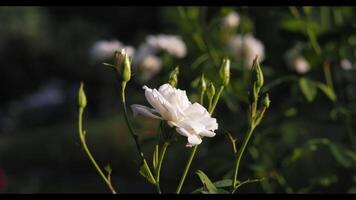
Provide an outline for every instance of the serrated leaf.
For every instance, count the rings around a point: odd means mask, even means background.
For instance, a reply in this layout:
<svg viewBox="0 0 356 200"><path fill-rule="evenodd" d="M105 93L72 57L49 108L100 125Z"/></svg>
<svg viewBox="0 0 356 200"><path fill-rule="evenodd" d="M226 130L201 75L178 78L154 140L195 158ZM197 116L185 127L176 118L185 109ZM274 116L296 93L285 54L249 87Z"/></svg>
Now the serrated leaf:
<svg viewBox="0 0 356 200"><path fill-rule="evenodd" d="M308 101L308 102L312 102L315 98L317 93L317 90L315 84L311 80L304 78L300 78L299 81L299 85L302 92L305 97Z"/></svg>
<svg viewBox="0 0 356 200"><path fill-rule="evenodd" d="M317 83L317 87L332 101L335 102L337 98L335 93L334 93L333 89L332 89L326 85L322 83Z"/></svg>
<svg viewBox="0 0 356 200"><path fill-rule="evenodd" d="M218 193L218 190L208 177L203 171L199 170L197 170L196 174L198 175L200 179L203 184L204 188L206 189L209 194L214 194ZM203 190L202 192L204 192Z"/></svg>
<svg viewBox="0 0 356 200"><path fill-rule="evenodd" d="M149 181L150 183L155 185L156 183L152 176L150 176L150 170L147 165L143 164L142 164L140 168L140 169L139 173Z"/></svg>

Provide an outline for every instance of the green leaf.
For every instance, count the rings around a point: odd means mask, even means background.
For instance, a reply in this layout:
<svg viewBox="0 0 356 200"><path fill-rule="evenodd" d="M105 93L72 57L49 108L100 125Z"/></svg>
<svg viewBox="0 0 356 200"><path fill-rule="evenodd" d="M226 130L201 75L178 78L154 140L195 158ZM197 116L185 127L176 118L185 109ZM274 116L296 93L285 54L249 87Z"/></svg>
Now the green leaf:
<svg viewBox="0 0 356 200"><path fill-rule="evenodd" d="M156 183L156 182L152 176L150 172L150 170L147 165L143 164L142 164L140 168L140 169L139 173L149 181L150 183L155 185Z"/></svg>
<svg viewBox="0 0 356 200"><path fill-rule="evenodd" d="M219 188L218 190L218 194L230 194L230 192L226 190Z"/></svg>
<svg viewBox="0 0 356 200"><path fill-rule="evenodd" d="M209 194L214 194L218 193L218 190L208 177L203 171L199 170L197 170L196 174L198 175L200 179L203 184L204 188L206 189Z"/></svg>
<svg viewBox="0 0 356 200"><path fill-rule="evenodd" d="M351 166L351 162L345 155L345 154L342 149L335 145L330 143L329 146L329 148L334 157L338 163L345 167L346 167L346 168Z"/></svg>
<svg viewBox="0 0 356 200"><path fill-rule="evenodd" d="M332 88L329 87L325 84L319 82L316 84L319 89L332 101L335 102L337 98Z"/></svg>
<svg viewBox="0 0 356 200"><path fill-rule="evenodd" d="M308 102L312 102L315 98L317 93L317 90L315 84L311 80L304 78L300 78L299 81L299 85L301 90L303 94L307 100Z"/></svg>
<svg viewBox="0 0 356 200"><path fill-rule="evenodd" d="M233 181L230 179L222 179L224 180L220 180L213 183L215 186L215 187L220 188L225 187L229 187L231 186Z"/></svg>
<svg viewBox="0 0 356 200"><path fill-rule="evenodd" d="M104 168L107 173L110 174L111 174L112 170L112 169L110 165L111 164L107 164Z"/></svg>

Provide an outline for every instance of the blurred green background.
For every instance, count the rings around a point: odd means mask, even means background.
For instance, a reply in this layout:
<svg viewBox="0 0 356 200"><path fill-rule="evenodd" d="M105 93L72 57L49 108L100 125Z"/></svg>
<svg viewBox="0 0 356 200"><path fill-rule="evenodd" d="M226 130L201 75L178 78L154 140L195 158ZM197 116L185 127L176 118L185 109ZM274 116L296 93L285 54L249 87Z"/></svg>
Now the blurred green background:
<svg viewBox="0 0 356 200"><path fill-rule="evenodd" d="M106 193L110 191L91 165L80 145L77 130L77 118L76 97L80 81L84 81L88 102L85 117L88 144L100 165L111 164L113 171L112 178L120 193L153 193L156 189L138 174L139 161L133 141L128 132L124 122L119 99L119 87L113 72L101 63L110 61L110 56L97 55L101 40L101 51L130 45L135 50L134 59L144 54L150 36L174 35L184 42L185 48L183 55L176 55L162 47L150 63L161 63L153 69L143 65L139 59L133 67L133 77L127 88L127 104L147 104L143 96L142 84L157 88L168 80L168 73L177 65L181 66L178 87L185 90L192 101L199 100L198 79L202 72L215 84L219 84L217 73L223 56L231 57L231 83L225 91L216 111L219 129L215 138L204 139L183 189L183 193L189 193L202 186L194 171L201 169L214 181L231 176L233 164L233 154L225 133L229 130L237 139L239 144L247 127L248 89L251 82L249 67L251 54L259 52L266 85L262 92L269 92L272 103L262 123L256 130L241 165L241 178L266 178L263 182L251 184L241 187L241 193L356 193L356 187L356 62L356 16L354 7L113 7L0 7L0 193ZM162 170L161 183L163 192L174 193L190 151L185 146L185 138L177 137L178 141L169 147ZM135 128L140 134L147 158L151 159L158 121L139 116L134 121Z"/></svg>

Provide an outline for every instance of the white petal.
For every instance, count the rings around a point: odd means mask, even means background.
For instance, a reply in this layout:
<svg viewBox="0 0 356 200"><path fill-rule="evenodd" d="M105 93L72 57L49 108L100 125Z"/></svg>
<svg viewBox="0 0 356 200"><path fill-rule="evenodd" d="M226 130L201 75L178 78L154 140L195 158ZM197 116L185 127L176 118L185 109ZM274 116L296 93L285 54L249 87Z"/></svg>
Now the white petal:
<svg viewBox="0 0 356 200"><path fill-rule="evenodd" d="M145 106L136 104L132 104L134 105L131 105L131 108L133 112L134 117L139 113L145 116L154 118L159 119L163 119L157 115L156 116L156 112L155 110Z"/></svg>
<svg viewBox="0 0 356 200"><path fill-rule="evenodd" d="M195 145L199 145L202 141L202 140L199 136L194 134L195 135L190 135L192 136L188 137L188 144L185 146L190 147L191 147Z"/></svg>
<svg viewBox="0 0 356 200"><path fill-rule="evenodd" d="M205 130L199 133L200 136L210 137L214 137L216 134L216 133L211 131Z"/></svg>
<svg viewBox="0 0 356 200"><path fill-rule="evenodd" d="M176 120L177 118L177 112L175 108L155 89L151 89L146 86L143 86L143 89L145 89L145 95L147 100L151 105L151 106L157 110L157 111L164 119L169 120Z"/></svg>
<svg viewBox="0 0 356 200"><path fill-rule="evenodd" d="M191 103L188 98L186 94L186 91L174 88L169 84L165 84L161 86L160 86L159 90L158 90L163 97L171 104L177 107L181 112L191 105Z"/></svg>
<svg viewBox="0 0 356 200"><path fill-rule="evenodd" d="M206 130L203 124L199 123L199 122L192 120L185 120L178 122L176 126L184 129L190 132L192 132L192 134L198 134L203 131Z"/></svg>
<svg viewBox="0 0 356 200"><path fill-rule="evenodd" d="M188 137L189 137L194 134L187 131L187 130L183 128L178 127L177 126L176 131L183 136Z"/></svg>

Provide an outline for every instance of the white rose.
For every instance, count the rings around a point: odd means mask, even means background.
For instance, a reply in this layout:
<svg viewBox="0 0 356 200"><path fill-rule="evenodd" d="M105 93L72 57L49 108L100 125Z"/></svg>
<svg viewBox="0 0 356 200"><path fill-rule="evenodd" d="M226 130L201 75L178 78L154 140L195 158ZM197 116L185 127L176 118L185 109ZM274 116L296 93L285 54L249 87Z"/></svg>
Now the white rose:
<svg viewBox="0 0 356 200"><path fill-rule="evenodd" d="M151 108L141 105L135 104L131 106L135 116L139 113L146 116L167 121L168 125L171 127L175 127L177 132L188 139L187 147L191 147L195 145L199 145L202 141L201 137L214 137L215 135L214 131L218 129L218 125L215 118L212 118L206 109L198 103L191 103L186 95L186 91L174 88L170 84L165 84L160 86L159 90L151 89L146 86L142 86L145 91L145 96L147 100L153 108Z"/></svg>
<svg viewBox="0 0 356 200"><path fill-rule="evenodd" d="M340 64L342 69L348 71L346 70L351 70L353 67L352 63L347 59L342 59Z"/></svg>
<svg viewBox="0 0 356 200"><path fill-rule="evenodd" d="M259 61L262 62L265 58L265 51L263 43L259 40L250 34L248 34L243 36L241 35L235 35L231 40L229 45L233 55L238 59L239 59L243 58L247 67L251 69L253 62L257 54L259 57Z"/></svg>
<svg viewBox="0 0 356 200"><path fill-rule="evenodd" d="M139 67L142 73L142 77L143 81L149 80L150 79L154 76L160 71L162 66L162 62L160 58L154 55L150 55L146 57L145 57Z"/></svg>
<svg viewBox="0 0 356 200"><path fill-rule="evenodd" d="M178 58L181 58L185 56L187 51L186 46L182 39L178 36L174 35L170 35L160 34L156 36L148 36L146 40L149 45L159 50L163 50L172 55Z"/></svg>
<svg viewBox="0 0 356 200"><path fill-rule="evenodd" d="M235 12L232 12L230 13L223 18L223 22L224 26L228 27L233 28L237 27L239 25L240 19L239 15Z"/></svg>
<svg viewBox="0 0 356 200"><path fill-rule="evenodd" d="M91 48L90 53L91 59L94 61L101 61L112 58L115 51L118 51L124 48L126 49L127 54L131 57L134 55L135 51L135 49L131 46L126 46L119 41L115 39L111 40L102 40L95 42Z"/></svg>
<svg viewBox="0 0 356 200"><path fill-rule="evenodd" d="M298 57L294 60L294 64L293 62L296 72L300 74L304 74L308 72L310 70L310 66L308 61L303 57Z"/></svg>

